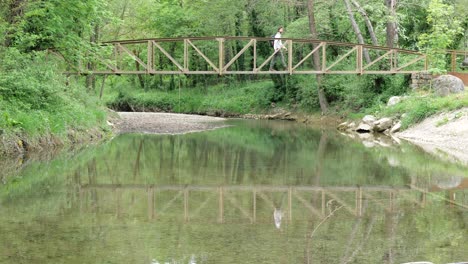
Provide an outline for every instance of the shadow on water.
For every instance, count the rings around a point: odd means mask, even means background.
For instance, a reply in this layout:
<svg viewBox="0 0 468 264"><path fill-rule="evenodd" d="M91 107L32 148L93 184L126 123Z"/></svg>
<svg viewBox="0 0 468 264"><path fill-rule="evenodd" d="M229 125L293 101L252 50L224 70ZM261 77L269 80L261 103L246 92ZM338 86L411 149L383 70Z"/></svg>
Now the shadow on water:
<svg viewBox="0 0 468 264"><path fill-rule="evenodd" d="M398 263L421 260L443 263L467 260L468 180L465 167L438 160L409 145L370 149L333 131L320 131L302 125L283 122L231 120L232 127L207 132L182 135L122 135L107 144L84 151L72 157L62 157L46 162L32 162L0 188L0 237L6 243L0 244L0 263L304 263Z"/></svg>

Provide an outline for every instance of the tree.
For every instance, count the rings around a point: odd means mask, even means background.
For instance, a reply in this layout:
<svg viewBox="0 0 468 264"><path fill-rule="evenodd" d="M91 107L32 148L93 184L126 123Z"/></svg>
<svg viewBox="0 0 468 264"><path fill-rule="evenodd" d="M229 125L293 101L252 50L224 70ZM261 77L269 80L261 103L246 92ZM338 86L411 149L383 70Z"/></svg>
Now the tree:
<svg viewBox="0 0 468 264"><path fill-rule="evenodd" d="M388 9L387 21L386 32L386 41L387 47L392 48L393 48L395 43L398 42L398 30L396 18L397 18L396 11L398 0L385 0L385 4Z"/></svg>
<svg viewBox="0 0 468 264"><path fill-rule="evenodd" d="M316 27L314 7L314 0L308 0L307 7L308 7L309 27L312 39L318 39L318 35ZM327 113L328 111L328 103L327 99L325 95L324 89L321 83L322 76L317 74L316 78L317 82L317 89L320 106L322 113ZM320 70L321 66L320 61L320 57L319 55L316 51L313 55L313 62L314 68L316 71ZM314 47L315 49L315 44Z"/></svg>
<svg viewBox="0 0 468 264"><path fill-rule="evenodd" d="M351 0L353 4L357 9L359 13L360 13L364 20L372 41L372 45L377 46L378 46L378 42L377 37L375 33L373 25L367 13L356 0Z"/></svg>
<svg viewBox="0 0 468 264"><path fill-rule="evenodd" d="M455 12L453 5L446 4L441 0L431 0L428 7L428 11L427 22L431 27L428 33L425 33L420 36L419 43L420 47L426 50L430 64L428 69L433 72L444 72L445 70L446 63L444 54L439 52L444 50L452 44L456 36L462 33L463 29L462 29L460 21L454 16Z"/></svg>
<svg viewBox="0 0 468 264"><path fill-rule="evenodd" d="M359 27L354 17L354 15L349 0L344 0L346 7L351 23L352 26L358 40L359 44L365 44L364 41L364 39ZM363 52L364 57L367 63L371 63L371 60L368 52L367 49L364 49Z"/></svg>

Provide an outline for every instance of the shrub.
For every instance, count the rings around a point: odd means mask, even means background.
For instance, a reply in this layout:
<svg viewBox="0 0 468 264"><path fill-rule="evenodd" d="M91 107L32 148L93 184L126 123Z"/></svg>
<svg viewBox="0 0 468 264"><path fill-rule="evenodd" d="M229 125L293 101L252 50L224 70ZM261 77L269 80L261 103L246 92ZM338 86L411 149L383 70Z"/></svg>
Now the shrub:
<svg viewBox="0 0 468 264"><path fill-rule="evenodd" d="M75 82L66 85L67 81L51 57L47 58L47 52L22 53L13 48L0 50L0 100L1 112L0 125L6 128L7 132L17 132L36 137L47 134L66 135L69 129L85 129L103 124L106 116L98 101L84 92L85 88Z"/></svg>

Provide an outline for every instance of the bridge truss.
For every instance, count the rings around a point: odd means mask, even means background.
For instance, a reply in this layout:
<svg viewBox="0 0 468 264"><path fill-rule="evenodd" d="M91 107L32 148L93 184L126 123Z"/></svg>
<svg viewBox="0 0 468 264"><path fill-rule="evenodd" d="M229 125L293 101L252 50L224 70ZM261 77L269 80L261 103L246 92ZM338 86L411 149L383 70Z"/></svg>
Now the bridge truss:
<svg viewBox="0 0 468 264"><path fill-rule="evenodd" d="M93 61L83 61L69 62L69 74L124 75L122 74L135 75L182 75L205 74L209 75L260 74L386 74L412 73L426 71L428 66L426 54L408 50L375 46L308 39L298 39L286 38L282 39L284 45L287 49L282 51L284 56L287 67L273 71L269 71L269 66L276 54L270 43L272 39L268 38L236 37L196 37L192 38L159 38L135 40L110 41L102 44L102 52L95 56ZM314 66L313 59L314 55L316 57Z"/></svg>

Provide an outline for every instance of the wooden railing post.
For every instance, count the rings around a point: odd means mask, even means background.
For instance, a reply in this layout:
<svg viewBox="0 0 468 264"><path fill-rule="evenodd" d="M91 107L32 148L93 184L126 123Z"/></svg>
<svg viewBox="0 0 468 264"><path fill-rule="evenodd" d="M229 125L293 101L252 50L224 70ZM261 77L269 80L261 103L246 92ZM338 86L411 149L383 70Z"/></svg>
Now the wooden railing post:
<svg viewBox="0 0 468 264"><path fill-rule="evenodd" d="M253 42L254 47L253 50L254 48L253 55L253 71L255 74L257 67L257 39L254 39L254 44Z"/></svg>
<svg viewBox="0 0 468 264"><path fill-rule="evenodd" d="M154 55L152 41L150 40L148 41L147 50L147 67L146 71L148 74L152 73L153 69L153 53Z"/></svg>
<svg viewBox="0 0 468 264"><path fill-rule="evenodd" d="M322 67L321 72L324 73L325 73L326 67L326 42L322 42L323 46L322 44Z"/></svg>
<svg viewBox="0 0 468 264"><path fill-rule="evenodd" d="M451 71L454 72L456 71L456 53L457 52L453 51L451 53Z"/></svg>
<svg viewBox="0 0 468 264"><path fill-rule="evenodd" d="M362 45L358 45L357 51L356 62L356 70L360 76L361 75L363 74L363 47Z"/></svg>
<svg viewBox="0 0 468 264"><path fill-rule="evenodd" d="M291 76L293 72L293 64L292 66L293 58L293 44L292 40L288 40L288 71Z"/></svg>
<svg viewBox="0 0 468 264"><path fill-rule="evenodd" d="M425 60L424 71L428 72L426 71L428 71L429 60L428 62L428 57L425 53L424 55Z"/></svg>
<svg viewBox="0 0 468 264"><path fill-rule="evenodd" d="M188 68L189 66L189 49L188 51L189 46L188 39L184 39L184 71L186 74L189 70Z"/></svg>
<svg viewBox="0 0 468 264"><path fill-rule="evenodd" d="M224 54L225 56L224 47L224 43L225 39L223 38L219 38L216 40L220 43L218 43L219 51L219 69L218 71L219 75L223 75L224 63Z"/></svg>
<svg viewBox="0 0 468 264"><path fill-rule="evenodd" d="M119 61L120 57L120 48L118 44L113 45L114 47L114 51L115 67L117 71L120 67L120 59Z"/></svg>

